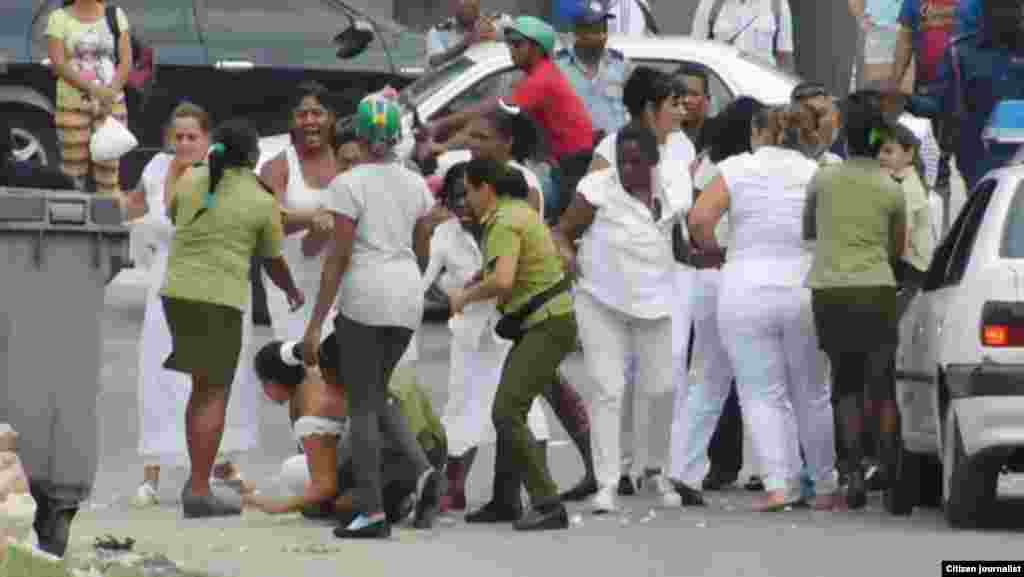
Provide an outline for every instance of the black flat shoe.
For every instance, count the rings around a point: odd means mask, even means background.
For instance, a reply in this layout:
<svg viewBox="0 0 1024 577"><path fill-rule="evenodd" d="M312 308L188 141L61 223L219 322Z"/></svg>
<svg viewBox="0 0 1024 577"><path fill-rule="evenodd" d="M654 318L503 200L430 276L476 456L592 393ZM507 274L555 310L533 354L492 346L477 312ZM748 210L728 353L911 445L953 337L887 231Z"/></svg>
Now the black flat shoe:
<svg viewBox="0 0 1024 577"><path fill-rule="evenodd" d="M636 488L630 476L628 475L622 475L619 480L617 490L617 494L620 496L632 496L636 494Z"/></svg>
<svg viewBox="0 0 1024 577"><path fill-rule="evenodd" d="M582 480L574 487L559 496L561 501L573 501L571 502L581 501L597 493L598 487L596 480L590 476Z"/></svg>
<svg viewBox="0 0 1024 577"><path fill-rule="evenodd" d="M864 508L866 506L867 496L866 483L862 472L858 471L850 474L846 492L846 501L848 509L853 510Z"/></svg>
<svg viewBox="0 0 1024 577"><path fill-rule="evenodd" d="M530 531L563 530L569 528L569 521L566 508L560 503L543 510L536 508L531 508L529 512L521 519L514 524L517 531Z"/></svg>
<svg viewBox="0 0 1024 577"><path fill-rule="evenodd" d="M521 507L502 505L491 501L479 509L465 515L465 521L468 523L491 524L497 523L516 522L522 517L522 511Z"/></svg>
<svg viewBox="0 0 1024 577"><path fill-rule="evenodd" d="M339 526L334 529L333 533L336 537L344 539L388 539L391 535L391 526L386 517L377 521L361 527L353 529L349 528L352 525L346 526Z"/></svg>
<svg viewBox="0 0 1024 577"><path fill-rule="evenodd" d="M702 481L702 489L706 491L718 491L731 486L737 482L738 478L738 474L734 474L726 473L718 469L712 468Z"/></svg>
<svg viewBox="0 0 1024 577"><path fill-rule="evenodd" d="M696 506L704 506L706 505L700 492L688 486L681 482L675 481L670 481L672 484L675 491L680 497L682 502L681 505L685 507Z"/></svg>
<svg viewBox="0 0 1024 577"><path fill-rule="evenodd" d="M762 479L758 476L751 476L744 486L746 490L754 492L761 492L765 490L765 486Z"/></svg>

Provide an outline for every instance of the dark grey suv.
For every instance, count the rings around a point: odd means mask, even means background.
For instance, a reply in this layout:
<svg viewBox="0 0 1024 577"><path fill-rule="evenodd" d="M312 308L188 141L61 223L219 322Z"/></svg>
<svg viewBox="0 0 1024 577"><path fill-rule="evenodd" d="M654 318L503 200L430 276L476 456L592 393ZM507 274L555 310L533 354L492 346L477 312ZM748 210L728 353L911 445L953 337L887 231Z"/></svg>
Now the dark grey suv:
<svg viewBox="0 0 1024 577"><path fill-rule="evenodd" d="M135 183L143 163L162 145L162 126L173 107L186 98L204 107L218 120L233 116L248 117L263 136L287 131L286 104L295 86L303 80L316 80L341 95L341 104L354 110L358 98L389 83L401 88L420 72L425 61L425 38L389 20L363 18L338 0L176 0L116 0L114 4L126 11L135 33L156 51L156 66L151 86L143 93L129 93L129 122L142 147L123 163L122 183ZM33 159L42 164L56 164L58 152L53 120L55 81L48 67L44 34L49 12L62 4L61 0L9 0L0 2L0 113L14 119L15 153L21 159ZM335 37L353 23L353 14L377 33L367 49L354 58L340 59Z"/></svg>

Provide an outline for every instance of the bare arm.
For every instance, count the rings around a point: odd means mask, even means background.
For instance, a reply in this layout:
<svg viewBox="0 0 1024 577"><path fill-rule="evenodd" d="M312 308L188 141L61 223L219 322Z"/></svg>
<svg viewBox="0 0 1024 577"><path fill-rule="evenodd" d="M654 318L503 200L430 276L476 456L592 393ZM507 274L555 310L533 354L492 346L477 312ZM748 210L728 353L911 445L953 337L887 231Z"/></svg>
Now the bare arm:
<svg viewBox="0 0 1024 577"><path fill-rule="evenodd" d="M349 265L351 259L355 233L356 221L346 215L335 214L334 232L335 248L324 260L319 291L310 321L309 326L320 327L326 319L332 307L341 283L342 277Z"/></svg>
<svg viewBox="0 0 1024 577"><path fill-rule="evenodd" d="M534 187L531 187L528 192L528 203L539 215L541 212L543 203L543 199L542 195L540 191Z"/></svg>
<svg viewBox="0 0 1024 577"><path fill-rule="evenodd" d="M609 168L611 166L609 162L601 156L595 153L592 157L591 163L588 168L588 174Z"/></svg>
<svg viewBox="0 0 1024 577"><path fill-rule="evenodd" d="M864 16L865 12L865 0L847 0L848 7L851 15L858 20Z"/></svg>
<svg viewBox="0 0 1024 577"><path fill-rule="evenodd" d="M131 39L130 34L126 31L121 31L117 46L119 63L118 64L113 84L113 88L118 92L122 90L132 69L133 63L132 58Z"/></svg>
<svg viewBox="0 0 1024 577"><path fill-rule="evenodd" d="M456 112L449 115L434 122L434 127L438 132L445 133L460 129L473 119L487 114L498 107L498 98L487 98L479 103L460 112Z"/></svg>
<svg viewBox="0 0 1024 577"><path fill-rule="evenodd" d="M729 195L727 186L723 177L718 176L698 197L687 218L687 224L691 237L699 247L709 250L720 250L714 235L715 228L720 220L722 215L729 207Z"/></svg>
<svg viewBox="0 0 1024 577"><path fill-rule="evenodd" d="M899 27L894 59L892 76L890 80L893 86L900 86L908 70L912 60L913 54L913 34L911 30L903 25Z"/></svg>
<svg viewBox="0 0 1024 577"><path fill-rule="evenodd" d="M802 216L802 236L804 241L813 241L817 239L816 217L818 192L816 184L813 179L808 187L807 194Z"/></svg>
<svg viewBox="0 0 1024 577"><path fill-rule="evenodd" d="M287 294L291 295L295 294L298 290L288 265L283 256L265 260L265 269L269 277L276 286Z"/></svg>
<svg viewBox="0 0 1024 577"><path fill-rule="evenodd" d="M310 475L310 482L306 484L303 495L290 497L278 500L266 499L256 496L243 497L245 504L259 509L268 514L284 514L300 512L308 506L317 504L335 498L338 492L337 481L337 451L338 435L310 435L302 439L303 452L306 456Z"/></svg>
<svg viewBox="0 0 1024 577"><path fill-rule="evenodd" d="M102 87L94 82L85 80L66 62L65 53L65 46L63 40L55 38L48 38L48 56L50 60L52 69L57 76L75 88L87 94L93 94Z"/></svg>
<svg viewBox="0 0 1024 577"><path fill-rule="evenodd" d="M577 274L575 262L576 254L575 243L586 231L592 224L596 215L596 208L581 193L577 192L571 204L561 216L558 225L553 231L553 236L567 271L571 274Z"/></svg>

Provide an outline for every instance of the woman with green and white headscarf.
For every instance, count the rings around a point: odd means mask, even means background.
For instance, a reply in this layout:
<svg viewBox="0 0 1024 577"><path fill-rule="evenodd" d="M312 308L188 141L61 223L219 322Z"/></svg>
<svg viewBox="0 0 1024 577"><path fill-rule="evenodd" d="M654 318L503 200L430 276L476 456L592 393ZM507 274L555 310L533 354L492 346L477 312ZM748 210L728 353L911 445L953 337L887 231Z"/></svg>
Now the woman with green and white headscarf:
<svg viewBox="0 0 1024 577"><path fill-rule="evenodd" d="M308 365L318 362L322 325L336 300L339 313L334 321L338 344L339 382L344 383L348 393L351 428L352 459L355 471L354 504L359 513L350 524L336 528L335 535L344 538L385 538L391 534L382 501L380 443L383 428L391 434L411 434L391 420L386 409L388 380L421 323L423 311L423 281L417 258L426 260L433 228L448 218L447 211L435 208L435 201L422 176L406 168L392 152L401 135L400 109L394 100L378 94L362 99L355 116L355 130L364 152L365 162L333 179L324 197L324 208L334 214L334 250L324 261L319 293L303 341L303 354ZM420 470L417 485L416 527L429 527L438 508L443 478L420 450L413 456Z"/></svg>

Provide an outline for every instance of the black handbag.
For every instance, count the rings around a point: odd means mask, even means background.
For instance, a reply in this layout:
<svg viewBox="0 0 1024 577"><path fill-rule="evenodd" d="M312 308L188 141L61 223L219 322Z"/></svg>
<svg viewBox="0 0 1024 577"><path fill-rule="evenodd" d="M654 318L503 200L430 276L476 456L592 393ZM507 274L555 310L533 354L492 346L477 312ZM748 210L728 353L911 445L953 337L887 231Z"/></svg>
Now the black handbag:
<svg viewBox="0 0 1024 577"><path fill-rule="evenodd" d="M511 313L503 314L495 326L495 333L500 337L517 343L525 334L523 324L528 317L538 310L546 303L569 289L572 284L566 275L559 282L533 297L523 306Z"/></svg>

